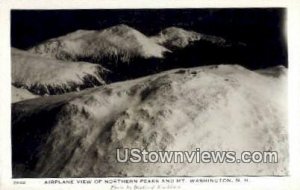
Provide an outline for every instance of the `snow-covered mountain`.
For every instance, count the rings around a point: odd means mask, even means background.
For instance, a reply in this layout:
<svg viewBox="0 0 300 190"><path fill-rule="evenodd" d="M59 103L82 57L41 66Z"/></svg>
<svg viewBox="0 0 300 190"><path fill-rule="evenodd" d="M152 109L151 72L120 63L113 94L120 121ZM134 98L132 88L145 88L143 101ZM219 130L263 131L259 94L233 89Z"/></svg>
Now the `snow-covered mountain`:
<svg viewBox="0 0 300 190"><path fill-rule="evenodd" d="M12 90L11 93L12 91L12 103L13 103L29 99L31 99L39 97L39 96L33 94L27 90L26 89L18 88L17 88L13 86L11 86Z"/></svg>
<svg viewBox="0 0 300 190"><path fill-rule="evenodd" d="M192 42L200 40L201 36L201 34L193 31L184 30L184 29L176 27L170 27L163 30L158 34L157 35L152 37L153 40L157 43L165 46L171 49L178 48L183 48L191 44Z"/></svg>
<svg viewBox="0 0 300 190"><path fill-rule="evenodd" d="M184 48L198 41L204 41L209 42L212 44L222 47L228 47L233 46L231 42L221 37L211 35L201 34L194 31L191 31L187 30L177 27L169 27L165 29L164 29L155 36L151 37L151 39L155 42L164 46L172 50Z"/></svg>
<svg viewBox="0 0 300 190"><path fill-rule="evenodd" d="M100 85L105 84L105 80L103 79L109 71L99 65L89 63L85 62L70 62L60 61L55 59L47 58L28 52L12 48L11 58L12 70L12 84L17 87L21 87L26 89L35 94L41 95L48 94L59 94L67 92L74 91L81 89Z"/></svg>
<svg viewBox="0 0 300 190"><path fill-rule="evenodd" d="M20 102L12 105L12 114L13 176L18 177L63 177L116 176L208 176L239 175L288 175L288 160L286 100L286 74L278 78L274 78L257 73L236 65L218 65L184 69L177 69L164 72L139 79L121 82L57 96L52 96ZM172 163L168 164L158 163L116 163L116 148L139 148L151 151L166 150L173 150L194 151L197 147L204 151L229 150L238 152L245 151L278 151L278 163L266 164L198 163L191 164L185 163Z"/></svg>
<svg viewBox="0 0 300 190"><path fill-rule="evenodd" d="M109 60L106 64L111 64L115 61L129 62L133 58L163 58L165 53L170 51L164 47L157 44L140 32L126 25L121 24L100 31L80 30L74 32L57 38L51 39L32 48L29 51L50 57L53 57L62 60L76 61L81 60L87 60L90 62L101 62L102 59Z"/></svg>

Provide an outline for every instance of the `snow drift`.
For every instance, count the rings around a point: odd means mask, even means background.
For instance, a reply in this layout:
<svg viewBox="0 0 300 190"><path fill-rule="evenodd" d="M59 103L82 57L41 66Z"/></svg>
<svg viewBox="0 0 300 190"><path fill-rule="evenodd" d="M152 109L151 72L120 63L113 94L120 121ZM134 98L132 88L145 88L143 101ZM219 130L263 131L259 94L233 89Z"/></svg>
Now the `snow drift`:
<svg viewBox="0 0 300 190"><path fill-rule="evenodd" d="M194 176L253 175L257 176L270 175L288 175L288 162L286 92L286 76L274 78L257 73L236 65L218 65L184 69L177 69L130 81L121 82L73 93L19 102L12 105L12 117L13 173L14 177L78 177L123 176ZM208 151L227 150L238 151L278 151L278 163L266 164L257 163L239 164L172 163L168 164L156 163L116 163L116 148L135 148L146 149L150 151L167 150L174 150L193 151L197 148Z"/></svg>
<svg viewBox="0 0 300 190"><path fill-rule="evenodd" d="M106 75L109 71L101 66L85 62L66 62L44 57L24 51L12 48L12 84L17 87L21 87L26 89L35 94L41 95L48 94L59 94L86 88L100 85L105 83L104 79Z"/></svg>
<svg viewBox="0 0 300 190"><path fill-rule="evenodd" d="M53 57L62 60L70 60L74 61L83 60L87 60L90 62L101 62L101 60L108 60L107 64L112 64L116 61L128 62L132 59L137 57L140 58L163 58L164 54L165 53L170 51L165 48L157 44L140 32L126 25L122 24L98 31L86 30L79 30L61 37L51 39L30 49L29 51L50 57Z"/></svg>
<svg viewBox="0 0 300 190"><path fill-rule="evenodd" d="M33 94L27 90L26 89L18 88L17 88L13 86L11 86L12 90L11 93L12 91L12 103L13 103L29 99L31 99L39 97L39 96Z"/></svg>

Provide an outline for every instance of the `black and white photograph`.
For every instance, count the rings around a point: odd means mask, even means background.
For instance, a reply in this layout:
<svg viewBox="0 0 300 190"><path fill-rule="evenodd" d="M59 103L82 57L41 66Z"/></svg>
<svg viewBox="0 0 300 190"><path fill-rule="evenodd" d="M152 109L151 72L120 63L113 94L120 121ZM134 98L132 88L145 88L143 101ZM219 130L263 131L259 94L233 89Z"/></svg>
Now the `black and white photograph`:
<svg viewBox="0 0 300 190"><path fill-rule="evenodd" d="M240 176L289 176L289 155L287 109L287 79L289 70L286 33L286 8L175 8L173 9L129 9L11 10L11 114L12 178L150 177Z"/></svg>
<svg viewBox="0 0 300 190"><path fill-rule="evenodd" d="M0 8L0 190L67 190L191 190L195 189L248 190L298 190L300 186L300 98L300 48L299 33L300 3L295 0L246 1L225 0L165 0L161 1L141 0L88 0L54 0L50 1L26 0L1 0Z"/></svg>

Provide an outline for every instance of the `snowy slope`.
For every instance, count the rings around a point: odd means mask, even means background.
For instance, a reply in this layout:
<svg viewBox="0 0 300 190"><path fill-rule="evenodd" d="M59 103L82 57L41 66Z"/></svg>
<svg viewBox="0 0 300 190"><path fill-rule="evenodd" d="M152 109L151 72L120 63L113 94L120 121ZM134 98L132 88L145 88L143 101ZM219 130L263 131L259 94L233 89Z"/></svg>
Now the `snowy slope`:
<svg viewBox="0 0 300 190"><path fill-rule="evenodd" d="M44 57L24 51L12 48L12 84L17 87L21 87L27 89L32 93L41 95L46 94L60 94L65 92L74 91L78 89L82 89L87 87L91 87L103 84L105 84L104 78L108 70L99 65L83 62L66 62Z"/></svg>
<svg viewBox="0 0 300 190"><path fill-rule="evenodd" d="M115 26L99 31L79 30L61 37L52 39L30 49L31 52L63 60L71 60L75 61L80 60L88 60L91 62L99 62L99 60L106 59L112 60L119 59L124 62L129 62L133 57L146 58L162 58L165 52L170 52L167 49L155 43L150 39L138 31L126 25L123 24Z"/></svg>
<svg viewBox="0 0 300 190"><path fill-rule="evenodd" d="M12 106L13 126L12 124L14 176L37 177L73 177L104 176L194 176L247 175L288 175L288 161L286 95L286 76L274 78L259 74L236 65L219 65L167 71L162 73L130 81L121 82L73 93L20 102ZM278 151L279 162L271 164L212 164L196 163L192 164L182 163L158 164L136 163L116 163L116 148L140 148L150 150L176 150L193 151L197 148L208 151L217 150L223 151L227 150L242 151Z"/></svg>
<svg viewBox="0 0 300 190"><path fill-rule="evenodd" d="M164 46L172 50L176 49L180 49L188 46L198 41L206 41L221 47L229 47L233 45L232 42L229 41L221 37L211 35L196 33L198 32L186 30L178 27L168 27L160 32L155 36L151 37L151 39L155 42Z"/></svg>
<svg viewBox="0 0 300 190"><path fill-rule="evenodd" d="M12 89L12 103L13 103L29 99L31 99L39 97L39 96L33 94L27 90L26 89L18 88L17 88L13 86L11 87Z"/></svg>

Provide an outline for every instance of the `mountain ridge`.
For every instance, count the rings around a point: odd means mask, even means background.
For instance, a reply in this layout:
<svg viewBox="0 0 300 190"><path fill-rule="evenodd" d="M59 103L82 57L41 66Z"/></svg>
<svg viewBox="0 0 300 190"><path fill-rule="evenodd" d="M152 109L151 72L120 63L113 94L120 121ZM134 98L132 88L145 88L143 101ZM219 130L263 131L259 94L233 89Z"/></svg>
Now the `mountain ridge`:
<svg viewBox="0 0 300 190"><path fill-rule="evenodd" d="M86 88L106 84L105 77L110 71L101 66L85 62L67 62L45 57L25 51L12 48L12 83L14 86L24 88L35 94L39 95L43 95L48 94L48 95L59 94Z"/></svg>

